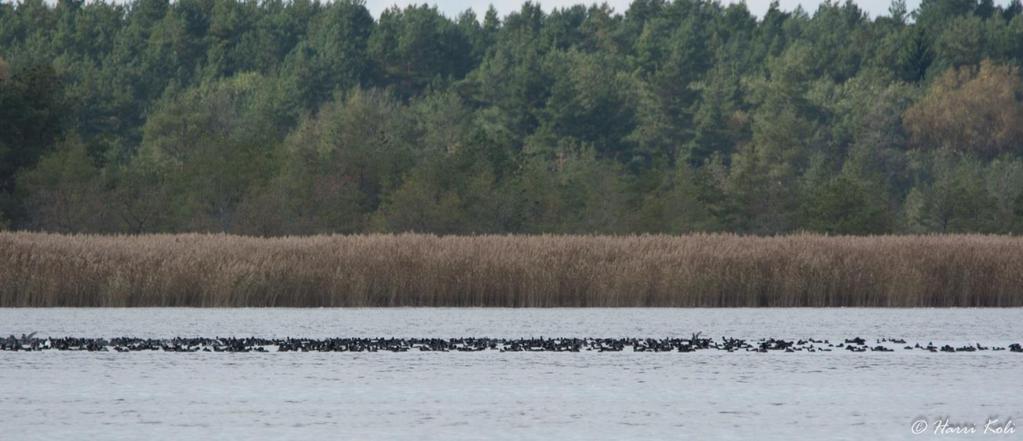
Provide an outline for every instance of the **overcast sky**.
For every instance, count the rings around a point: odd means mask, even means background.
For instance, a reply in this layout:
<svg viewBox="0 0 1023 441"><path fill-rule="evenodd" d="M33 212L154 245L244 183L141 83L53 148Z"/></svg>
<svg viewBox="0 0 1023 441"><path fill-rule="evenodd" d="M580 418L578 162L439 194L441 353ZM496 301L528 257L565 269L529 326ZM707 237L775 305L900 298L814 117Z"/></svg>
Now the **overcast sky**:
<svg viewBox="0 0 1023 441"><path fill-rule="evenodd" d="M374 15L378 17L383 10L395 4L402 6L410 4L436 4L443 13L450 17L455 17L461 12L471 8L481 17L490 4L494 5L500 13L502 17L511 11L518 10L524 0L502 1L480 0L434 0L430 1L398 0L366 0L367 6ZM891 0L858 0L857 3L872 16L886 15ZM781 7L786 10L790 10L801 4L806 11L813 13L822 0L780 0ZM549 11L553 8L573 5L581 3L586 4L594 3L592 1L558 0L538 0L545 10ZM772 0L746 0L748 7L754 14L761 16L767 9ZM608 0L607 2L616 12L624 13L632 0ZM907 6L911 10L918 6L920 0L907 0ZM1003 1L996 1L996 4L1003 4Z"/></svg>

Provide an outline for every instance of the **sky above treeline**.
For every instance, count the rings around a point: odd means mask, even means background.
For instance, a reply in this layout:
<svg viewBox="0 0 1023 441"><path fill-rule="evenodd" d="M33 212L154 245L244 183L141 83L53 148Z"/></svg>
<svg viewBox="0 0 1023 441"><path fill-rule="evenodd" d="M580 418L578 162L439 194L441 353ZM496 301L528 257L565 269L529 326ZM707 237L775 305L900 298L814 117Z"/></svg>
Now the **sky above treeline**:
<svg viewBox="0 0 1023 441"><path fill-rule="evenodd" d="M495 6L502 16L519 9L524 0L497 1L489 0L444 0L440 1L392 0L367 0L366 5L375 17L379 17L380 13L389 7L396 5L403 7L410 4L428 4L437 6L441 12L450 17L455 17L462 12L471 8L481 17L491 3ZM855 2L872 17L880 15L887 15L891 0L859 0ZM783 10L792 10L801 5L807 12L812 13L823 0L780 0L780 4ZM593 1L563 0L538 0L546 12L556 8L578 4L591 4ZM752 13L762 16L769 6L772 0L746 0L747 4ZM609 0L605 1L618 13L624 13L627 9L632 0ZM920 0L907 0L907 6L911 11L919 5ZM1006 0L996 0L995 4L1005 4Z"/></svg>

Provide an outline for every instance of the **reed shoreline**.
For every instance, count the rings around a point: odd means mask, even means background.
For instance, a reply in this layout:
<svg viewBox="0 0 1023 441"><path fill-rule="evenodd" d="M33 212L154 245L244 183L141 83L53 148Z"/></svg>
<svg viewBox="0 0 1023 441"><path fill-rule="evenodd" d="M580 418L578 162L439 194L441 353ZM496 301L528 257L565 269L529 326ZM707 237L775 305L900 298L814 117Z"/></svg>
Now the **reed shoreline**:
<svg viewBox="0 0 1023 441"><path fill-rule="evenodd" d="M955 235L849 237L804 234L772 237L756 237L725 234L614 236L440 236L417 234L262 238L211 234L104 236L11 232L0 234L0 307L374 307L403 306L530 307L1023 307L1023 239L1009 236Z"/></svg>

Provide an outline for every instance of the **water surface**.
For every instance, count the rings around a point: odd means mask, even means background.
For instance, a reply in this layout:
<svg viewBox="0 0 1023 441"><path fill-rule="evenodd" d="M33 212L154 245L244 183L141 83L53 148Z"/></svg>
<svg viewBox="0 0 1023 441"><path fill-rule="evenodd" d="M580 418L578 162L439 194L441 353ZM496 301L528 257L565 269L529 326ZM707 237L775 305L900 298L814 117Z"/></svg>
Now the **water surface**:
<svg viewBox="0 0 1023 441"><path fill-rule="evenodd" d="M821 439L947 439L956 437L911 434L913 420L948 417L954 422L975 424L980 432L989 417L1023 419L1023 354L984 352L947 354L913 351L890 353L733 353L706 351L694 353L246 353L97 353L62 352L0 353L0 419L3 423L2 439L24 440L137 439L144 432L149 439L735 439L762 440ZM699 330L708 336L801 338L898 337L914 342L1003 344L1023 341L1023 309L0 309L0 335L34 332L51 336L135 336L398 337L529 336L648 337L687 336ZM1014 435L965 435L961 439L1022 439L1019 428Z"/></svg>

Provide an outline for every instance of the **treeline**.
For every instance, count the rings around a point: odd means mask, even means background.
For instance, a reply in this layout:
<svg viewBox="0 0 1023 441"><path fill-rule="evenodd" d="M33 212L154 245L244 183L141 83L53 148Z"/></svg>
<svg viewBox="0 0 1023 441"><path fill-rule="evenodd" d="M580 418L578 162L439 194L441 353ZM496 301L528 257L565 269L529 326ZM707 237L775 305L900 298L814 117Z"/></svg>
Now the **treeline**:
<svg viewBox="0 0 1023 441"><path fill-rule="evenodd" d="M624 12L601 6L578 6L545 12L530 2L504 18L494 12L446 17L430 6L391 9L375 20L359 1L136 0L124 3L30 0L0 3L0 223L11 229L104 233L213 232L264 235L406 231L445 233L605 233L721 231L761 234L812 231L840 234L951 232L1023 232L1023 8L1018 0L999 6L988 0L924 0L916 12L896 0L887 15L871 19L853 3L824 3L814 12L780 10L775 3L760 20L743 5L693 0L637 0Z"/></svg>

